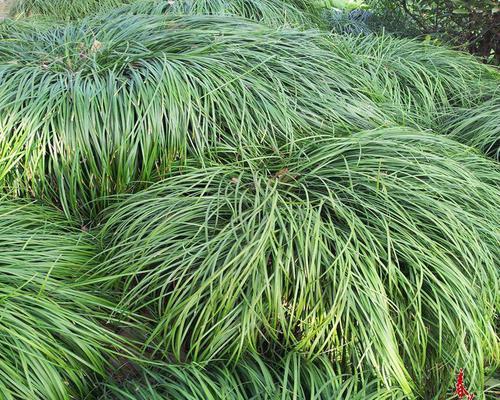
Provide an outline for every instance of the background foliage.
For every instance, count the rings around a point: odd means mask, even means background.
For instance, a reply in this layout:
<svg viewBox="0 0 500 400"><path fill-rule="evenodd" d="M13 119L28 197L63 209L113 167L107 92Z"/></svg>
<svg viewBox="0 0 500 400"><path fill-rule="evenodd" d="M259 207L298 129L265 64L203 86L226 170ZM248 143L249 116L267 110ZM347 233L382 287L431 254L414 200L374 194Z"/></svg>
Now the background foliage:
<svg viewBox="0 0 500 400"><path fill-rule="evenodd" d="M500 64L500 6L497 0L474 0L470 1L458 0L440 0L436 1L422 0L368 0L367 3L375 14L374 23L380 25L388 30L404 36L421 36L439 40L466 50L488 62L498 65Z"/></svg>

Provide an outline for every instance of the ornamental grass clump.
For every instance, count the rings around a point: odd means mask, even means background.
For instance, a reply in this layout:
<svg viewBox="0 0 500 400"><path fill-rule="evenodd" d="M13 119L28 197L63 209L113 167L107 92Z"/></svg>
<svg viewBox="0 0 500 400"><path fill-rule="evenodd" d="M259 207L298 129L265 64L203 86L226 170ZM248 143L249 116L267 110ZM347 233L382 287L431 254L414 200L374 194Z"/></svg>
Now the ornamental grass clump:
<svg viewBox="0 0 500 400"><path fill-rule="evenodd" d="M276 30L234 17L198 16L184 17L131 15L126 18L99 17L62 27L26 28L26 24L9 23L0 32L0 130L11 149L16 165L9 170L7 182L17 193L51 201L71 215L80 212L90 215L107 201L105 196L130 190L134 182L151 180L167 171L173 161L220 144L248 146L265 143L271 146L292 145L297 137L309 135L312 129L331 134L347 133L391 123L390 118L362 93L352 88L357 79L350 65L324 47L325 37L316 31Z"/></svg>
<svg viewBox="0 0 500 400"><path fill-rule="evenodd" d="M108 360L119 350L130 355L122 340L108 328L112 303L96 295L89 289L72 287L72 283L96 264L89 262L95 257L96 251L91 235L73 227L57 212L44 206L16 202L3 198L0 202L0 275L0 397L4 399L16 399L37 400L41 399L66 400L85 397L89 392L97 376L105 377Z"/></svg>
<svg viewBox="0 0 500 400"><path fill-rule="evenodd" d="M0 198L0 398L36 400L105 399L267 399L448 399L456 371L466 370L468 391L480 394L489 372L499 368L498 309L500 305L500 168L498 162L498 70L482 65L469 56L429 44L383 36L357 37L321 32L316 10L304 0L107 0L103 1L20 0L15 11L20 18L0 23L0 191L27 199Z"/></svg>
<svg viewBox="0 0 500 400"><path fill-rule="evenodd" d="M485 99L497 96L500 79L498 70L484 65L468 54L414 40L396 38L388 35L371 35L358 37L347 35L337 35L332 42L332 51L347 61L361 68L365 75L358 80L359 90L366 94L388 113L394 113L399 116L398 121L404 125L417 126L428 129L435 129L437 119L450 112L454 107L471 108L483 103Z"/></svg>
<svg viewBox="0 0 500 400"><path fill-rule="evenodd" d="M238 154L239 162L227 162L222 151L220 163L206 162L204 168L194 165L141 192L129 196L103 212L105 220L101 233L105 260L95 271L95 279L109 289L122 291L120 305L134 311L151 313L158 322L145 346L153 346L155 355L182 360L204 361L223 358L237 363L244 353L280 354L295 350L311 360L325 354L344 373L362 375L373 370L386 385L398 385L407 394L444 395L457 367L466 367L474 385L484 385L484 365L500 362L494 326L494 308L499 299L498 268L499 188L482 178L487 174L499 176L498 166L445 137L400 128L358 133L346 138L317 137L300 143L295 150L262 151L260 157Z"/></svg>
<svg viewBox="0 0 500 400"><path fill-rule="evenodd" d="M18 18L22 17L51 18L66 21L80 18L100 12L110 11L114 8L133 2L135 0L14 0L13 5L10 11L11 15Z"/></svg>
<svg viewBox="0 0 500 400"><path fill-rule="evenodd" d="M164 14L183 15L229 15L238 16L270 26L279 27L291 26L298 27L315 27L319 26L321 21L312 8L308 6L306 1L262 0L179 0L174 1L168 0L138 0L115 11L120 14L141 14L160 15Z"/></svg>
<svg viewBox="0 0 500 400"><path fill-rule="evenodd" d="M328 358L323 356L311 362L293 352L284 356L269 360L253 355L241 360L234 368L229 368L220 362L191 365L178 365L174 364L164 365L153 370L147 370L140 379L133 381L108 383L103 389L99 400L161 400L165 399L188 400L219 400L278 399L289 400L302 399L325 400L341 400L347 398L351 400L401 400L408 399L396 388L384 388L382 384L374 380L361 382L357 376L342 376L335 369Z"/></svg>
<svg viewBox="0 0 500 400"><path fill-rule="evenodd" d="M101 13L105 13L123 7L123 11L142 14L164 14L168 13L180 15L207 14L240 16L272 26L278 27L288 25L299 26L311 26L320 21L315 8L310 6L306 0L294 0L290 1L282 0L80 0L76 1L70 0L15 0L10 13L13 17L20 18L27 17L48 18L61 21L75 20Z"/></svg>
<svg viewBox="0 0 500 400"><path fill-rule="evenodd" d="M331 49L342 60L351 63L349 74L356 83L347 89L353 93L358 92L366 94L383 109L389 119L396 119L400 124L435 129L435 120L455 107L469 108L482 103L485 98L495 96L500 80L500 76L496 70L482 64L470 55L427 43L384 35L370 35L366 37L359 37L355 35L332 35L330 39ZM286 25L313 27L310 21L315 12L303 4L298 5L300 9L309 11L305 14L297 12L265 12L276 7L258 2L247 4L247 0L219 1L172 2L155 0L143 0L122 8L117 13L174 14L218 14L231 13L279 27ZM300 15L302 19L290 22L285 19L291 15ZM280 18L273 22L271 16ZM283 11L288 9L284 6L279 6ZM322 25L315 20L316 27Z"/></svg>
<svg viewBox="0 0 500 400"><path fill-rule="evenodd" d="M446 116L443 131L459 142L466 144L478 149L489 156L500 162L500 100L498 96L473 108L460 108L453 111L450 116Z"/></svg>

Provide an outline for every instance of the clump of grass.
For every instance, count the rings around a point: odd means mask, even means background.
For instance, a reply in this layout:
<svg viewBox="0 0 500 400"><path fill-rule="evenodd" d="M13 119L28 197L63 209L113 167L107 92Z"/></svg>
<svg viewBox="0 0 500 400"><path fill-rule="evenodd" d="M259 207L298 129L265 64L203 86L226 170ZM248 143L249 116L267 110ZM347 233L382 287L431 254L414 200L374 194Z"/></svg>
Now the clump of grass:
<svg viewBox="0 0 500 400"><path fill-rule="evenodd" d="M10 14L15 17L45 17L68 21L80 18L100 12L108 11L125 4L131 3L135 0L44 0L15 0L13 6L10 11Z"/></svg>
<svg viewBox="0 0 500 400"><path fill-rule="evenodd" d="M325 354L346 374L374 370L387 385L397 384L406 393L417 393L427 398L444 394L459 366L467 368L474 388L484 385L484 364L500 362L494 326L494 309L499 300L498 268L499 189L484 177L500 174L497 165L469 151L466 147L444 137L405 129L392 129L358 133L346 138L316 138L303 142L294 150L286 149L256 158L256 152L228 157L243 160L234 164L225 160L215 164L205 161L205 168L191 167L107 209L101 234L106 247L105 261L95 273L105 287L122 289L122 305L136 311L152 307L158 323L146 345L154 347L156 353L181 360L240 359L246 351L268 354L294 350L312 359Z"/></svg>
<svg viewBox="0 0 500 400"><path fill-rule="evenodd" d="M475 107L471 108L460 108L456 109L449 115L444 118L443 131L459 142L466 144L478 149L487 155L500 162L500 102L497 96Z"/></svg>
<svg viewBox="0 0 500 400"><path fill-rule="evenodd" d="M361 67L365 74L359 77L358 87L388 113L397 115L401 124L434 129L436 119L449 112L455 107L470 108L479 104L496 93L500 79L498 71L479 62L470 55L442 47L413 40L396 38L391 36L373 35L358 37L346 35L337 35L332 43L332 50L353 64Z"/></svg>
<svg viewBox="0 0 500 400"><path fill-rule="evenodd" d="M131 15L126 17L99 17L62 27L32 26L8 24L0 32L0 128L9 146L20 152L6 180L20 194L53 201L68 214L80 211L90 215L103 204L94 201L109 194L125 192L134 181L149 181L157 174L166 173L173 161L222 143L247 146L265 142L270 146L278 147L314 130L331 134L372 128L390 123L390 118L354 87L357 78L351 65L324 47L325 37L316 31L276 30L234 17L199 16L184 17Z"/></svg>
<svg viewBox="0 0 500 400"><path fill-rule="evenodd" d="M130 354L124 346L125 342L104 326L111 321L109 316L112 303L86 289L73 287L72 283L96 264L89 261L97 254L90 234L69 226L60 214L44 206L16 202L3 198L0 202L0 340L2 350L0 354L0 398L25 400L84 398L94 383L96 376L104 376L109 359L120 349Z"/></svg>
<svg viewBox="0 0 500 400"><path fill-rule="evenodd" d="M118 10L118 14L127 14L125 13L159 15L165 14L182 15L229 15L238 16L270 26L281 27L287 26L304 27L313 27L319 25L320 20L303 1L266 0L181 0L173 1L161 0L139 0Z"/></svg>
<svg viewBox="0 0 500 400"><path fill-rule="evenodd" d="M360 381L357 376L349 377L339 375L327 357L322 357L312 362L307 361L297 354L292 353L274 360L266 360L254 355L243 358L233 370L217 362L207 364L183 365L171 364L146 372L140 381L133 382L109 384L104 389L100 400L158 400L162 399L191 400L204 400L227 399L236 400L259 399L277 399L290 400L294 399L337 400L349 398L351 400L402 400L408 398L396 389L386 389L376 380Z"/></svg>
<svg viewBox="0 0 500 400"><path fill-rule="evenodd" d="M212 14L217 15L232 15L239 16L274 26L292 25L297 26L311 26L320 21L316 14L315 9L304 0L294 0L290 1L282 0L177 0L173 1L161 0L81 0L77 1L67 0L16 0L10 14L16 18L25 17L48 18L65 21L75 20L101 13L105 13L123 7L123 11L142 14L164 14L168 13L182 15Z"/></svg>

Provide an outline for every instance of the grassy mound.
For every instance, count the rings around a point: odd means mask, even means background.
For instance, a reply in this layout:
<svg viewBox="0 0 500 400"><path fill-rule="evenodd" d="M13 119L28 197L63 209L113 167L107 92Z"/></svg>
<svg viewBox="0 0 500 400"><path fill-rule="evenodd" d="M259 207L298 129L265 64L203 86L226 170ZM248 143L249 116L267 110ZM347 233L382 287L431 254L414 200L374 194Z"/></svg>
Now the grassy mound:
<svg viewBox="0 0 500 400"><path fill-rule="evenodd" d="M180 15L196 15L200 14L231 15L240 16L272 26L292 25L297 26L307 26L318 20L314 15L315 8L310 6L306 0L189 0L86 0L16 0L10 14L15 17L28 17L49 18L66 21L79 19L101 13L108 12L117 8L124 7L122 11L143 14L164 14L168 13Z"/></svg>
<svg viewBox="0 0 500 400"><path fill-rule="evenodd" d="M156 346L156 352L179 360L238 359L247 351L271 354L295 350L312 359L326 353L344 373L362 373L374 369L382 381L398 385L407 393L414 391L426 397L446 392L453 371L465 366L478 386L483 384L484 364L500 361L494 327L494 308L499 299L498 272L494 261L498 259L499 189L484 179L488 174L500 178L498 166L444 137L399 128L358 133L343 139L319 138L301 144L295 152L284 149L266 157L250 158L241 153L241 162L189 168L107 210L102 236L107 248L105 263L97 270L98 277L123 292L121 304L136 311L150 310L158 321L147 345ZM445 368L432 368L441 362Z"/></svg>
<svg viewBox="0 0 500 400"><path fill-rule="evenodd" d="M106 203L105 196L130 190L135 181L147 182L168 171L172 161L223 143L250 147L263 142L275 147L315 133L346 134L396 123L433 129L437 119L455 109L481 103L484 96L490 95L498 76L495 72L462 55L409 41L380 37L358 39L330 36L313 31L277 30L232 17L198 16L189 17L129 15L115 16L90 19L64 27L9 22L0 29L0 112L0 128L6 134L0 153L0 162L5 166L2 180L21 195L27 194L53 201L67 213L92 214Z"/></svg>
<svg viewBox="0 0 500 400"><path fill-rule="evenodd" d="M498 70L486 67L469 56L429 44L383 36L352 37L319 31L318 2L274 0L18 0L14 13L21 18L0 23L0 191L51 204L56 208L4 198L0 200L0 344L0 398L12 399L284 399L448 399L458 368L465 368L468 388L479 397L489 373L500 366L498 330L500 235L500 199Z"/></svg>
<svg viewBox="0 0 500 400"><path fill-rule="evenodd" d="M319 19L312 11L305 1L263 0L182 0L178 1L158 0L139 0L116 11L121 14L141 14L160 15L164 14L183 15L230 15L242 17L250 20L259 22L269 26L280 27L288 26L303 27L313 27L320 23Z"/></svg>
<svg viewBox="0 0 500 400"><path fill-rule="evenodd" d="M162 399L191 400L208 400L225 399L230 400L267 399L281 399L285 400L302 399L331 400L341 399L360 400L402 400L406 398L396 389L386 389L374 380L362 383L355 377L346 377L339 375L327 358L322 357L312 362L308 362L298 355L292 353L273 361L262 359L256 356L250 356L240 362L234 369L230 369L219 363L200 365L167 365L153 371L149 371L137 382L118 383L109 385L104 389L100 400L158 400Z"/></svg>
<svg viewBox="0 0 500 400"><path fill-rule="evenodd" d="M47 17L62 20L69 20L81 18L100 12L112 10L112 9L132 2L135 0L45 0L15 0L14 5L10 11L10 14L15 17Z"/></svg>
<svg viewBox="0 0 500 400"><path fill-rule="evenodd" d="M74 287L70 284L95 265L90 262L96 252L90 235L69 226L59 213L41 206L0 199L0 295L1 299L0 320L0 390L2 399L24 399L28 400L84 398L91 388L97 376L104 376L108 361L113 352L123 348L124 342L103 325L110 320L111 303L81 288Z"/></svg>
<svg viewBox="0 0 500 400"><path fill-rule="evenodd" d="M445 118L445 123L443 130L456 140L460 142L471 146L478 149L487 155L500 162L500 101L498 96L488 101L473 108L460 108L454 111L451 117Z"/></svg>
<svg viewBox="0 0 500 400"><path fill-rule="evenodd" d="M325 38L317 32L277 31L238 18L205 16L191 17L131 16L125 18L97 18L60 28L54 28L7 24L0 32L0 129L4 134L16 165L10 169L8 183L20 193L52 200L69 214L105 195L124 192L133 181L148 181L168 170L172 161L220 143L249 146L263 142L276 147L283 142L292 144L297 136L310 134L311 130L347 132L384 125L389 119L367 97L354 88L356 77L349 74L350 65L323 47ZM90 212L100 204L92 203L86 211Z"/></svg>
<svg viewBox="0 0 500 400"><path fill-rule="evenodd" d="M389 36L378 36L372 35L360 37L339 34L332 43L332 51L353 65L359 66L362 72L358 76L359 90L365 93L387 113L394 113L401 124L430 129L436 129L436 120L453 111L454 107L471 108L483 103L485 99L497 96L500 79L500 74L497 70L482 64L468 54L455 51L446 48L423 43L415 40L401 39Z"/></svg>

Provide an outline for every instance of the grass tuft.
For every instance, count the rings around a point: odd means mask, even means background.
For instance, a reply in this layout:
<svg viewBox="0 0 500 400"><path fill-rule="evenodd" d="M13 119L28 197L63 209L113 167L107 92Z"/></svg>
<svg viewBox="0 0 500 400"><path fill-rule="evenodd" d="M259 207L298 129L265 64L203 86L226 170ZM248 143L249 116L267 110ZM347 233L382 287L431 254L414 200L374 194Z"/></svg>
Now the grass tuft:
<svg viewBox="0 0 500 400"><path fill-rule="evenodd" d="M358 37L349 35L337 35L332 42L332 51L353 65L360 67L362 74L357 75L359 89L373 100L377 105L403 125L431 129L436 128L436 120L449 113L456 107L473 108L485 100L498 95L500 76L498 70L484 65L468 54L414 40L396 38L388 35L371 35Z"/></svg>
<svg viewBox="0 0 500 400"><path fill-rule="evenodd" d="M180 15L227 15L238 16L270 26L278 28L288 26L299 27L316 27L320 25L320 19L312 11L305 1L263 0L178 0L173 2L165 0L138 0L115 11L120 14L138 14L161 15L165 14Z"/></svg>
<svg viewBox="0 0 500 400"><path fill-rule="evenodd" d="M144 374L140 381L133 382L109 384L104 389L100 400L158 400L163 399L194 400L220 400L277 399L290 400L294 399L329 400L339 400L348 398L352 400L402 400L407 399L398 389L387 389L375 380L361 382L356 376L346 377L338 374L325 356L311 363L295 353L271 361L255 356L249 356L240 362L233 370L220 363L187 365L170 364Z"/></svg>
<svg viewBox="0 0 500 400"><path fill-rule="evenodd" d="M498 166L448 138L402 128L359 133L346 138L312 138L291 151L284 150L258 158L240 153L240 163L223 162L190 167L141 192L129 196L103 213L106 220L101 235L107 249L105 262L96 271L96 278L109 288L122 290L121 305L138 312L151 307L158 323L146 345L155 347L155 353L181 360L239 359L248 351L268 354L294 350L311 359L326 354L345 374L374 370L383 382L423 396L444 395L457 368L466 367L473 385L484 386L484 365L500 361L493 311L499 303L498 268L499 189L487 175L499 177Z"/></svg>
<svg viewBox="0 0 500 400"><path fill-rule="evenodd" d="M34 17L38 19L45 18L62 21L68 21L80 19L100 13L105 13L123 7L120 12L130 12L136 14L154 14L197 15L202 14L239 16L269 25L279 27L287 25L299 26L311 26L320 22L316 8L311 6L306 0L179 0L172 1L166 0L81 0L77 1L69 0L16 0L10 12L13 17L19 18Z"/></svg>
<svg viewBox="0 0 500 400"><path fill-rule="evenodd" d="M372 128L392 122L366 95L352 88L357 77L349 75L350 65L324 47L325 36L315 31L277 30L234 17L200 16L132 16L126 17L99 17L63 27L30 26L9 23L0 30L0 126L15 162L5 180L20 195L28 195L53 202L68 214L81 212L90 215L107 201L95 202L107 195L127 191L135 181L149 181L167 171L173 161L222 143L248 146L265 143L276 148L314 130L332 134Z"/></svg>
<svg viewBox="0 0 500 400"><path fill-rule="evenodd" d="M17 202L3 198L0 203L0 342L2 350L0 354L0 390L2 399L24 399L29 400L82 398L89 392L97 376L105 377L108 363L119 352L131 355L125 346L126 342L113 333L110 314L113 304L84 286L73 287L72 283L96 265L91 260L95 257L96 249L91 235L71 226L58 212L40 205Z"/></svg>
<svg viewBox="0 0 500 400"><path fill-rule="evenodd" d="M458 108L444 118L445 122L443 128L444 133L448 133L453 139L478 149L489 156L500 162L500 100L496 97L473 108Z"/></svg>

